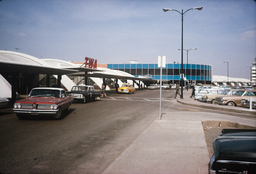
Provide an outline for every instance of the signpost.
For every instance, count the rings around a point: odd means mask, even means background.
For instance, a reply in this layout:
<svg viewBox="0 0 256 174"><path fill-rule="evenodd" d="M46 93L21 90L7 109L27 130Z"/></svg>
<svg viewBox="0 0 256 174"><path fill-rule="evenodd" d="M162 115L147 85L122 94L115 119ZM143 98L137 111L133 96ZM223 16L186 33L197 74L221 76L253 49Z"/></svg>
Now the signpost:
<svg viewBox="0 0 256 174"><path fill-rule="evenodd" d="M159 119L160 121L162 116L161 105L162 91L162 67L166 67L166 56L158 56L158 67L160 67L160 104L159 108L160 106L159 113Z"/></svg>

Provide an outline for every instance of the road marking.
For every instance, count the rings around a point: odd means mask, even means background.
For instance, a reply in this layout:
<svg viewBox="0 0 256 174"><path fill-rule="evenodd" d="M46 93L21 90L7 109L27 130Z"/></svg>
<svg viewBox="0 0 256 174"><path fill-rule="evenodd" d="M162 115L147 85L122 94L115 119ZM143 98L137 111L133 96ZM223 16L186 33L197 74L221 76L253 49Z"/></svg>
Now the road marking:
<svg viewBox="0 0 256 174"><path fill-rule="evenodd" d="M160 99L158 98L146 98L134 97L128 98L130 97L110 97L106 98L101 98L101 100L113 100L118 101L116 100L121 101L137 101L152 102L159 102ZM169 98L162 98L162 101L168 102L171 101Z"/></svg>
<svg viewBox="0 0 256 174"><path fill-rule="evenodd" d="M146 101L152 101L146 98L141 98Z"/></svg>

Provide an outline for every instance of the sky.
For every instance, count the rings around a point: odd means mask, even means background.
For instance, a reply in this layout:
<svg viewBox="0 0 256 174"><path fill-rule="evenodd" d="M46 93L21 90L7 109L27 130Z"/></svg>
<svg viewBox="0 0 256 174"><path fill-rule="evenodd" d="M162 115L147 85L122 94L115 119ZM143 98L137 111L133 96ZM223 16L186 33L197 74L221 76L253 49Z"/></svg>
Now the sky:
<svg viewBox="0 0 256 174"><path fill-rule="evenodd" d="M166 63L181 62L181 14L177 12L185 11L191 8L202 6L203 10L190 10L183 15L183 48L186 49L196 48L198 49L188 51L188 63L212 65L212 74L227 76L227 63L222 62L228 62L229 66L229 76L239 78L250 78L250 68L256 57L256 0L0 0L0 50L16 51L34 56L38 58L45 58L58 59L76 62L84 62L85 57L97 59L98 64L127 63L131 60L137 60L141 63L157 63L158 56L162 55L166 56ZM183 56L184 64L187 63L187 51L183 51ZM163 12L163 8L170 8L178 11L173 11Z"/></svg>

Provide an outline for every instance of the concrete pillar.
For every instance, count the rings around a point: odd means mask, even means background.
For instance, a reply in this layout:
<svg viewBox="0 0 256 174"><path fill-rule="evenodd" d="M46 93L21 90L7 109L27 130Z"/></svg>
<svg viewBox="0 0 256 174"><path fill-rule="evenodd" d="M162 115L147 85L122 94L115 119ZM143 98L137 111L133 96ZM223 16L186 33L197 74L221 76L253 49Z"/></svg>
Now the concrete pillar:
<svg viewBox="0 0 256 174"><path fill-rule="evenodd" d="M49 87L50 87L50 75L48 74L46 74L46 86Z"/></svg>
<svg viewBox="0 0 256 174"><path fill-rule="evenodd" d="M119 87L118 83L118 79L116 78L115 86L116 90L116 94L118 91L118 87Z"/></svg>
<svg viewBox="0 0 256 174"><path fill-rule="evenodd" d="M88 83L88 77L86 76L87 74L87 72L85 72L84 81L85 85L89 84Z"/></svg>
<svg viewBox="0 0 256 174"><path fill-rule="evenodd" d="M16 100L16 94L18 87L19 82L18 73L13 73L11 74L11 78L12 92L12 100L11 98L12 101L10 102L14 103Z"/></svg>
<svg viewBox="0 0 256 174"><path fill-rule="evenodd" d="M62 75L58 75L57 83L57 87L61 88L59 87L61 87L61 83Z"/></svg>

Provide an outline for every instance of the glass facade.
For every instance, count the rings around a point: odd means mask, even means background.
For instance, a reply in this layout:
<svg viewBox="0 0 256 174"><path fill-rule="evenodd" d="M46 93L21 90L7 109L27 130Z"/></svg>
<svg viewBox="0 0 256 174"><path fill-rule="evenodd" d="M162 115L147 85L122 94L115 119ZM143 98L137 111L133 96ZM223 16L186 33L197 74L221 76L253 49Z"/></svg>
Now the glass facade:
<svg viewBox="0 0 256 174"><path fill-rule="evenodd" d="M150 75L152 75L152 79L156 80L160 80L160 69L157 64L109 64L108 63L107 68L112 69L124 71L133 75L136 77ZM212 79L212 67L211 65L191 64L183 64L183 67L184 75L188 81L195 81L198 83L211 83ZM162 68L162 80L164 81L168 81L175 82L180 80L181 68L181 64L173 63L175 64L166 64L166 67Z"/></svg>

